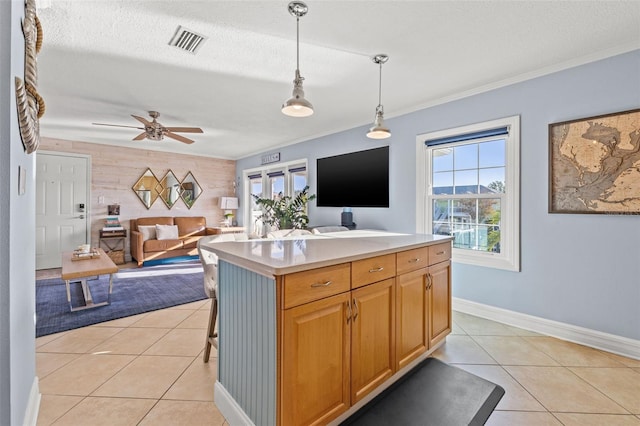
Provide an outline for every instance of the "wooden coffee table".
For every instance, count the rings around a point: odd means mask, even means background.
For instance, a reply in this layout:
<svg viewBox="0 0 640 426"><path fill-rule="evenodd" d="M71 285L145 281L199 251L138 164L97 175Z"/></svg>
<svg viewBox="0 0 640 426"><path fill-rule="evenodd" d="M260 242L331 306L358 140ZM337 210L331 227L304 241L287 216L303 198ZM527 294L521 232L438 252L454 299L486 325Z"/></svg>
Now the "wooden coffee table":
<svg viewBox="0 0 640 426"><path fill-rule="evenodd" d="M77 311L107 305L109 304L112 291L112 287L113 273L117 272L118 268L108 255L100 247L97 250L99 256L94 258L78 260L73 260L73 252L64 252L62 256L62 269L61 278L65 280L66 286L67 297L71 311ZM88 277L98 276L104 274L110 274L107 302L94 303L88 283ZM71 301L70 284L76 282L81 284L82 289L85 302L84 306L73 307Z"/></svg>

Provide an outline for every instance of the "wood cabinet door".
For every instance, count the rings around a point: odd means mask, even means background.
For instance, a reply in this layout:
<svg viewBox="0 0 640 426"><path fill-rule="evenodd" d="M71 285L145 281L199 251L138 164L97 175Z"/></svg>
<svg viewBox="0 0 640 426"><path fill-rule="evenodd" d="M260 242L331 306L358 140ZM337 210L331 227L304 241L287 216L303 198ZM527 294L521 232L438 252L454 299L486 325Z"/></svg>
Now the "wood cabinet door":
<svg viewBox="0 0 640 426"><path fill-rule="evenodd" d="M385 280L351 291L352 301L352 339L351 348L352 352L351 377L351 403L354 404L393 375L395 368L395 278Z"/></svg>
<svg viewBox="0 0 640 426"><path fill-rule="evenodd" d="M350 355L349 292L340 294L283 311L283 335L280 366L281 378L280 418L283 425L302 425L325 424L350 408Z"/></svg>
<svg viewBox="0 0 640 426"><path fill-rule="evenodd" d="M449 334L451 330L451 290L450 281L451 265L450 260L433 265L428 268L429 277L428 282L428 312L429 319L428 323L429 331L429 343L431 347Z"/></svg>
<svg viewBox="0 0 640 426"><path fill-rule="evenodd" d="M427 268L422 268L415 271L397 276L396 286L396 348L397 370L401 369L427 350L427 332L425 318L427 297L426 286Z"/></svg>

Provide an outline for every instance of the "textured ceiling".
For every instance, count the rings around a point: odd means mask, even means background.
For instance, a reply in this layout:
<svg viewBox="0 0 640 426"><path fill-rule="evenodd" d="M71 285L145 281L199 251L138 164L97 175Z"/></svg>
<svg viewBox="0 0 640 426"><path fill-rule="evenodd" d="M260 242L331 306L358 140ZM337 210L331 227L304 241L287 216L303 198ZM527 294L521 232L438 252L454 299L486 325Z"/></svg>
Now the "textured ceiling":
<svg viewBox="0 0 640 426"><path fill-rule="evenodd" d="M286 1L231 1L49 0L38 3L38 15L43 25L44 43L38 58L40 91L48 106L41 123L41 136L233 159L372 122L378 98L378 67L369 58L378 52L390 55L382 74L382 101L388 118L473 93L640 48L640 1L437 1L306 1L310 12L300 20L300 67L307 99L314 104L315 114L307 118L289 118L280 112L281 103L291 96L295 67L296 41L295 18L288 14ZM93 122L138 126L131 114L147 117L149 109L162 113L158 121L167 127L198 126L205 134L182 134L197 141L189 146L171 139L131 141L139 133L138 129L92 126ZM208 37L196 55L185 52L168 44L179 25Z"/></svg>

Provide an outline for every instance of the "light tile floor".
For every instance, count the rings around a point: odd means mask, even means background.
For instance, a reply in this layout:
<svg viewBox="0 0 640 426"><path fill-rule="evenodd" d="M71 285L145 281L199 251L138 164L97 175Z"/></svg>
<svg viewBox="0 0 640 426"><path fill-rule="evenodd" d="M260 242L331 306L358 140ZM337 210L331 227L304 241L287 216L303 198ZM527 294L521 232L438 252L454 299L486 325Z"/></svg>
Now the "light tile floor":
<svg viewBox="0 0 640 426"><path fill-rule="evenodd" d="M462 313L453 312L454 324L452 334L448 336L446 344L433 354L437 358L501 385L505 390L504 396L487 422L491 426L534 426L549 425L582 426L597 425L601 426L630 425L640 426L640 361L575 344Z"/></svg>
<svg viewBox="0 0 640 426"><path fill-rule="evenodd" d="M43 337L36 339L36 362L42 397L37 425L226 425L225 420L213 402L213 388L216 376L216 353L214 348L209 364L202 363L202 354L210 301L201 301ZM640 361L581 346L454 311L454 328L446 344L434 353L435 357L499 384L507 391L487 423L492 426L503 425L633 425L640 426Z"/></svg>

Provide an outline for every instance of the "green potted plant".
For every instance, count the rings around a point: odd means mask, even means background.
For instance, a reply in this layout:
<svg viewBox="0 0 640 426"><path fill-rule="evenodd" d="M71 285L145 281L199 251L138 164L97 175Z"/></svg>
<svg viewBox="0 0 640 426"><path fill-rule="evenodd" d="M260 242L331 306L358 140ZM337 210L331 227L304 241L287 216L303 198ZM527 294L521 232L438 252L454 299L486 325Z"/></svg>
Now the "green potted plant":
<svg viewBox="0 0 640 426"><path fill-rule="evenodd" d="M257 219L261 220L263 224L267 225L272 229L305 229L309 221L307 214L307 206L308 202L316 198L316 194L308 195L309 186L305 186L305 188L294 197L286 196L277 199L261 198L253 194L252 195L257 205L262 207L263 212Z"/></svg>

